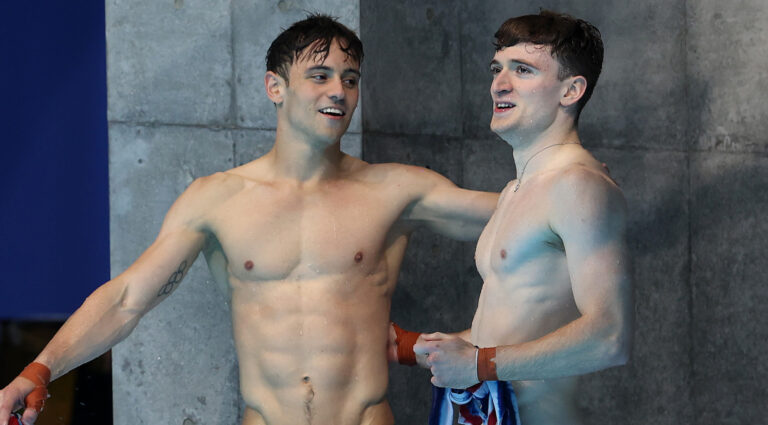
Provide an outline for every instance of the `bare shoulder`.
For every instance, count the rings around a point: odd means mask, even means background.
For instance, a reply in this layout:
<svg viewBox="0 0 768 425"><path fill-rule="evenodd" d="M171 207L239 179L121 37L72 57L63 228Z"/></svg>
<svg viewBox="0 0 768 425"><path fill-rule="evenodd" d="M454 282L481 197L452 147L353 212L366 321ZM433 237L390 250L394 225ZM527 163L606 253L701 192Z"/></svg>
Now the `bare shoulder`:
<svg viewBox="0 0 768 425"><path fill-rule="evenodd" d="M201 202L218 202L241 190L245 185L245 179L238 174L228 171L224 172L219 172L206 176L195 179L185 191L183 195Z"/></svg>
<svg viewBox="0 0 768 425"><path fill-rule="evenodd" d="M401 187L405 187L410 191L422 193L439 186L451 187L455 186L449 179L436 172L424 167L395 163L384 163L380 164L368 164L365 173L367 177L373 180Z"/></svg>
<svg viewBox="0 0 768 425"><path fill-rule="evenodd" d="M241 190L244 185L243 177L226 172L218 172L211 175L195 179L177 199L171 207L166 217L166 223L173 228L173 224L189 227L200 228L205 226L206 220L212 210L228 198Z"/></svg>
<svg viewBox="0 0 768 425"><path fill-rule="evenodd" d="M626 203L622 191L602 167L591 164L576 163L568 165L557 171L553 178L549 193L551 204L555 213L559 212L571 216L583 216L604 217L608 215L618 218L623 218L626 214Z"/></svg>

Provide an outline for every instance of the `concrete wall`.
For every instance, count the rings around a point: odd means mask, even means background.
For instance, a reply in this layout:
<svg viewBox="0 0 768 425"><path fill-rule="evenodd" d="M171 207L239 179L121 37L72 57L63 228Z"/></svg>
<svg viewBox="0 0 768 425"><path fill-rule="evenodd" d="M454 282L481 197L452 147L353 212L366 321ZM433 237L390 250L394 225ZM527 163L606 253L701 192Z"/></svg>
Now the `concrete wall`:
<svg viewBox="0 0 768 425"><path fill-rule="evenodd" d="M601 28L606 48L605 66L593 98L581 117L583 143L608 165L624 191L631 209L629 241L634 264L636 325L634 355L629 365L583 377L579 406L589 424L733 424L766 423L768 331L768 287L765 280L768 196L768 119L768 109L761 96L767 89L768 4L761 0L735 2L646 0L637 2L554 1L520 1L398 0L387 2L361 0L361 35L365 45L363 136L364 158L373 162L398 161L432 167L464 187L499 191L515 174L511 148L488 131L490 109L488 64L493 56L492 35L505 18L549 8L585 18ZM460 244L423 232L413 236L393 301L392 318L410 329L452 331L468 327L481 285L472 264L473 244ZM391 371L390 395L398 424L426 423L429 398L428 373L399 366Z"/></svg>
<svg viewBox="0 0 768 425"><path fill-rule="evenodd" d="M763 276L768 192L766 108L758 96L766 87L768 8L762 0L746 0L735 3L649 0L618 4L582 0L533 2L435 0L349 1L107 0L112 271L118 274L150 244L171 201L195 178L245 162L267 150L274 137L274 114L261 89L264 50L280 28L304 16L303 9L331 12L361 33L365 46L362 124L358 113L344 147L359 154L362 133L365 158L373 162L396 161L429 166L465 187L499 191L515 174L510 148L488 131L491 35L506 17L536 11L540 6L568 12L592 21L603 31L607 52L603 76L581 122L585 145L610 166L631 204L630 241L635 268L637 329L634 357L628 366L586 376L579 405L589 423L730 424L765 423L767 328L762 322L768 311L768 293ZM240 405L227 301L199 260L177 293L147 316L129 339L114 349L115 423L236 424ZM394 299L393 318L408 328L455 331L469 326L481 283L472 264L473 244L456 243L424 232L414 235ZM399 424L425 423L429 398L427 373L398 366L391 371L391 400Z"/></svg>
<svg viewBox="0 0 768 425"><path fill-rule="evenodd" d="M311 11L331 13L359 32L359 7L357 1L337 0L311 1L295 0L265 1L225 0L110 0L106 1L110 153L111 264L114 275L125 269L152 242L171 203L195 178L240 165L266 152L274 142L275 115L263 91L264 57L269 44L281 30ZM113 350L114 423L118 425L139 423L229 425L239 423L241 404L226 289L216 288L202 259L198 260L174 295L144 318L131 336ZM346 152L361 155L361 127L358 113L342 143Z"/></svg>

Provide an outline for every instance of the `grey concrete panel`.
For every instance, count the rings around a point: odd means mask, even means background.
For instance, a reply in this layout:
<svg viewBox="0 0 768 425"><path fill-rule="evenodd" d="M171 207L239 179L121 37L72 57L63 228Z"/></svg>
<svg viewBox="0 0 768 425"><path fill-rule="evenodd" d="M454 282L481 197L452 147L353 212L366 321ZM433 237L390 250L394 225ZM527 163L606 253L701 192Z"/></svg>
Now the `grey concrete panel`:
<svg viewBox="0 0 768 425"><path fill-rule="evenodd" d="M266 70L265 56L270 45L282 30L288 28L292 23L304 19L308 12L326 13L338 18L340 22L359 34L360 11L358 1L336 0L311 1L307 0L284 0L268 2L251 0L236 0L232 2L233 18L236 86L237 126L264 129L276 129L276 120L273 106L266 96L264 89L264 77ZM360 103L351 123L349 131L357 133L361 132Z"/></svg>
<svg viewBox="0 0 768 425"><path fill-rule="evenodd" d="M272 149L275 139L275 131L265 130L238 130L234 132L235 148L235 162L237 166L243 165L264 155Z"/></svg>
<svg viewBox="0 0 768 425"><path fill-rule="evenodd" d="M108 85L108 115L110 121L148 122L217 125L233 125L233 119L230 115L232 64L230 34L229 0L181 0L160 2L153 0L118 1L108 0L106 6Z"/></svg>
<svg viewBox="0 0 768 425"><path fill-rule="evenodd" d="M239 422L240 412L238 372L233 343L227 291L214 285L202 258L193 265L185 280L171 297L145 316L131 335L113 349L114 424L159 423L215 424L228 425ZM196 178L230 168L233 161L232 137L229 132L183 127L145 127L112 123L110 127L110 224L112 260L111 267L115 275L123 271L155 238L165 213L175 198Z"/></svg>
<svg viewBox="0 0 768 425"><path fill-rule="evenodd" d="M605 56L603 70L591 100L585 108L580 121L581 135L588 145L609 147L626 146L651 146L682 149L685 145L684 133L686 125L684 41L685 29L685 2L679 0L672 2L658 0L630 3L600 3L598 8L593 2L549 1L542 2L463 2L462 47L463 116L465 135L488 137L491 112L489 63L494 55L493 35L500 25L509 17L538 12L540 7L570 14L590 21L601 30L605 46Z"/></svg>
<svg viewBox="0 0 768 425"><path fill-rule="evenodd" d="M761 94L768 92L768 81L765 77L765 71L768 67L768 3L762 0L750 0L728 3L710 0L686 2L688 12L687 39L688 105L691 112L691 138L699 149L735 152L768 152L768 139L764 136L768 131L768 108Z"/></svg>
<svg viewBox="0 0 768 425"><path fill-rule="evenodd" d="M460 33L458 29L462 20L456 0L449 1L431 0L416 2L399 0L392 2L381 2L369 1L361 3L361 17L362 37L367 53L363 87L365 106L363 120L366 131L402 134L436 134L454 136L461 135L461 80Z"/></svg>
<svg viewBox="0 0 768 425"><path fill-rule="evenodd" d="M613 177L623 190L628 206L628 243L632 260L635 310L635 327L633 352L628 365L588 375L582 378L579 405L587 424L644 424L648 423L673 425L694 423L690 390L691 380L690 289L688 285L690 267L688 233L688 167L686 154L600 149L593 152L595 157L607 164Z"/></svg>
<svg viewBox="0 0 768 425"><path fill-rule="evenodd" d="M768 313L768 288L765 271L768 267L765 246L768 235L766 216L768 206L768 158L741 154L703 153L692 156L691 175L692 187L691 226L693 269L691 280L693 284L694 358L694 398L697 412L695 424L749 424L766 423L766 410L768 371L768 327L764 326Z"/></svg>
<svg viewBox="0 0 768 425"><path fill-rule="evenodd" d="M497 192L501 192L509 181L516 178L516 170L513 155L513 149L501 139L493 135L487 139L468 139L463 142L463 187L470 189Z"/></svg>

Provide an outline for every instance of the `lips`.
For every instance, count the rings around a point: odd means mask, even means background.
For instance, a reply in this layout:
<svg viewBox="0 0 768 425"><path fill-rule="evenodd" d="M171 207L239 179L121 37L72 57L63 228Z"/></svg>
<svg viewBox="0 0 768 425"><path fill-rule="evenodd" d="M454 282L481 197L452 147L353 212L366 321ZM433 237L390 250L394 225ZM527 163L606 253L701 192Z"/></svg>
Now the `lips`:
<svg viewBox="0 0 768 425"><path fill-rule="evenodd" d="M326 108L322 108L317 111L328 117L332 119L340 119L346 115L345 111L339 108L331 107L324 107Z"/></svg>
<svg viewBox="0 0 768 425"><path fill-rule="evenodd" d="M514 103L508 102L494 102L494 113L502 113L510 110L516 106Z"/></svg>

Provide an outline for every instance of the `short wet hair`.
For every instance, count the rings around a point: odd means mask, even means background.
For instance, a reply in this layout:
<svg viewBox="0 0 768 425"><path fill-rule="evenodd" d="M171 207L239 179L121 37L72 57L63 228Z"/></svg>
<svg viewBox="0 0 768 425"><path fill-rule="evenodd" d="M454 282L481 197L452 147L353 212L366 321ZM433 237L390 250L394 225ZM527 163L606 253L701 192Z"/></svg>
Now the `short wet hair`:
<svg viewBox="0 0 768 425"><path fill-rule="evenodd" d="M321 14L310 14L305 19L295 23L285 30L274 40L269 48L265 59L267 71L275 72L288 82L289 67L295 62L310 57L324 61L328 56L332 42L338 40L341 50L358 63L362 64L364 54L362 42L354 32L339 22L333 17Z"/></svg>
<svg viewBox="0 0 768 425"><path fill-rule="evenodd" d="M560 66L558 77L561 80L571 76L583 76L587 82L585 93L579 101L577 107L576 119L591 96L600 74L604 55L604 49L600 31L595 26L584 20L547 10L542 10L538 15L528 15L511 18L503 23L494 36L496 40L494 44L497 51L521 43L531 43L537 45L548 46L552 55L558 62Z"/></svg>

